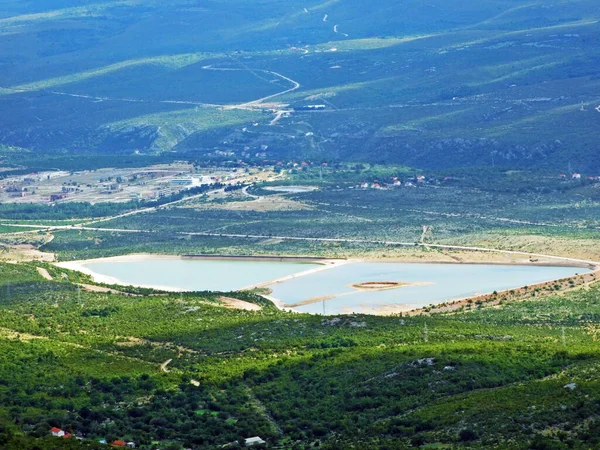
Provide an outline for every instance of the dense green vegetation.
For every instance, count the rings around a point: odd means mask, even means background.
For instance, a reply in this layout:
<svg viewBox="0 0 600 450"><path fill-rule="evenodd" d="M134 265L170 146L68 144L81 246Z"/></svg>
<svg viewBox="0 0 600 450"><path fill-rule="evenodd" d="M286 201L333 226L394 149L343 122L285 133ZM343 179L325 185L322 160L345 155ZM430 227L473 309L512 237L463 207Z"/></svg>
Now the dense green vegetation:
<svg viewBox="0 0 600 450"><path fill-rule="evenodd" d="M407 448L430 444L477 448L589 448L596 445L600 396L600 389L595 374L600 363L597 344L600 291L598 285L558 296L505 304L498 308L479 307L471 311L426 317L312 316L281 312L269 306L258 312L228 310L218 306L218 294L208 293L132 297L80 291L71 282L74 274L54 268L53 275L63 272L62 281L42 281L33 265L0 265L0 344L4 361L0 368L0 438L4 448L30 448L34 438L38 449L63 448L47 436L54 425L88 439L78 444L70 440L71 448L87 448L100 438L133 440L144 448L213 448L257 434L268 440L270 445L296 449L318 444L324 448ZM243 294L245 301L259 301L253 294ZM169 360L167 372L160 370L161 364Z"/></svg>
<svg viewBox="0 0 600 450"><path fill-rule="evenodd" d="M21 148L13 148L0 145L0 160L12 169L0 173L0 180L11 175L23 175L33 172L46 171L52 169L59 169L71 171L86 170L93 170L108 167L141 167L156 164L173 162L173 154L155 155L123 155L115 160L114 155L95 152L78 153L62 152L48 154L37 151L31 151Z"/></svg>

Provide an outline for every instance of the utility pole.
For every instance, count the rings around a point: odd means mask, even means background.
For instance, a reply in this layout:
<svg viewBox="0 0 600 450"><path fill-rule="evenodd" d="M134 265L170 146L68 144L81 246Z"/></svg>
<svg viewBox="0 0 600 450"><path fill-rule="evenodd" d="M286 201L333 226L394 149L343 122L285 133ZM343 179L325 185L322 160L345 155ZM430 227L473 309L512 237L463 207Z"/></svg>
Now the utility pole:
<svg viewBox="0 0 600 450"><path fill-rule="evenodd" d="M562 344L565 348L566 346L565 331L565 327L563 326L561 329L561 336Z"/></svg>
<svg viewBox="0 0 600 450"><path fill-rule="evenodd" d="M428 328L426 322L424 325L424 329L423 334L425 343L426 342L428 342Z"/></svg>

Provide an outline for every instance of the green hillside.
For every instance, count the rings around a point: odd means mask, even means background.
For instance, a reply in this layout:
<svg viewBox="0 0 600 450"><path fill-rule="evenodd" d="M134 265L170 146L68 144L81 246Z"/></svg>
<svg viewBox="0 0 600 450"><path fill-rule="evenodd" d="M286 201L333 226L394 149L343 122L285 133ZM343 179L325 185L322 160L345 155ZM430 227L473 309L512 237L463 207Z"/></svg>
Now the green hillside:
<svg viewBox="0 0 600 450"><path fill-rule="evenodd" d="M268 146L266 158L305 158L395 162L427 168L496 165L500 166L566 168L567 164L582 172L600 170L594 130L600 119L598 40L600 11L595 0L538 2L525 0L420 2L415 0L393 1L339 0L321 1L229 0L217 2L132 0L83 2L67 1L28 2L4 0L0 4L0 143L51 154L64 151L106 154L155 154L173 151L190 158L203 158L218 148L243 159L244 149ZM283 110L310 104L325 104L325 111L296 111L273 122L272 108Z"/></svg>
<svg viewBox="0 0 600 450"><path fill-rule="evenodd" d="M136 441L138 448L213 449L258 434L268 442L268 448L385 449L423 448L528 449L588 449L598 445L600 386L596 377L599 361L597 340L600 291L597 285L557 295L545 291L525 300L492 307L482 303L450 315L378 317L355 315L326 318L279 311L256 295L231 294L264 307L258 312L223 309L217 293L145 296L84 292L72 283L88 281L51 266L46 267L58 281L43 281L32 264L0 264L0 345L3 362L0 368L0 447L9 449L104 448L93 443L103 439ZM50 427L58 427L85 439L80 442L48 438Z"/></svg>

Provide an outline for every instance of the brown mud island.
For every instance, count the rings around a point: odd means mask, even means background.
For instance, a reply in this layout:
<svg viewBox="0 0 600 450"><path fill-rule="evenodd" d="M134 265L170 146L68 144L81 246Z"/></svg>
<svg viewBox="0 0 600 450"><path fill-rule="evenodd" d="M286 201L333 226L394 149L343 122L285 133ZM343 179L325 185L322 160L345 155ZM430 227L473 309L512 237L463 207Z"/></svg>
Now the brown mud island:
<svg viewBox="0 0 600 450"><path fill-rule="evenodd" d="M362 282L348 285L354 289L364 291L381 291L394 289L411 286L425 286L435 284L428 282L401 282L379 281L374 281L372 282ZM318 303L325 302L336 298L340 298L345 296L352 295L354 292L341 293L343 294L315 297L290 304L284 304L283 308L293 308ZM378 308L371 307L370 311L378 311ZM410 308L406 309L405 305L400 305L404 307L403 311L410 310ZM265 297L272 301L275 300L271 297ZM398 312L396 309L392 312Z"/></svg>
<svg viewBox="0 0 600 450"><path fill-rule="evenodd" d="M391 281L374 281L372 282L364 282L356 283L348 285L354 289L366 291L380 291L394 289L411 286L422 286L431 285L435 283L421 282L405 282L399 281L395 282Z"/></svg>
<svg viewBox="0 0 600 450"><path fill-rule="evenodd" d="M399 282L379 281L373 282L364 282L351 284L350 287L360 290L371 291L377 291L394 289L402 287L408 285L408 283Z"/></svg>

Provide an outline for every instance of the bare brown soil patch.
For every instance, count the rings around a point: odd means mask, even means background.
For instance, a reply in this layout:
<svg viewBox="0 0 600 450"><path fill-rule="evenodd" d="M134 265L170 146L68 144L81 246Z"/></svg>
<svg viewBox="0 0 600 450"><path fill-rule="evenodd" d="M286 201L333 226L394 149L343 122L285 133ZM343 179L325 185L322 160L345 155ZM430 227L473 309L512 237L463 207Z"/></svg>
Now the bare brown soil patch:
<svg viewBox="0 0 600 450"><path fill-rule="evenodd" d="M223 306L229 309L234 309L252 311L257 311L262 310L262 307L259 305L241 300L233 298L221 296L219 299Z"/></svg>
<svg viewBox="0 0 600 450"><path fill-rule="evenodd" d="M86 291L90 292L99 293L106 293L122 295L129 296L138 296L137 294L125 293L124 292L109 288L101 286L96 285L84 284L78 284L78 287L79 286Z"/></svg>
<svg viewBox="0 0 600 450"><path fill-rule="evenodd" d="M53 279L53 278L47 270L47 269L39 267L38 266L37 270L41 277L42 276L45 280L52 281Z"/></svg>
<svg viewBox="0 0 600 450"><path fill-rule="evenodd" d="M302 203L288 199L279 195L274 195L272 196L264 197L254 200L249 201L231 202L221 204L203 205L203 209L233 210L238 211L250 211L261 212L280 211L303 210L313 209L311 207Z"/></svg>
<svg viewBox="0 0 600 450"><path fill-rule="evenodd" d="M0 243L0 261L7 262L12 262L16 263L21 262L36 261L51 262L55 261L55 255L52 253L46 253L38 250L35 245L27 244L21 244L13 245L4 243Z"/></svg>
<svg viewBox="0 0 600 450"><path fill-rule="evenodd" d="M372 282L364 282L352 284L349 286L355 289L369 291L378 291L394 289L411 286L421 286L430 285L434 283L418 282L413 282L391 281L374 281Z"/></svg>
<svg viewBox="0 0 600 450"><path fill-rule="evenodd" d="M364 282L352 284L351 287L355 289L364 290L372 290L376 291L394 289L407 285L409 283L386 281L378 281L374 282Z"/></svg>

